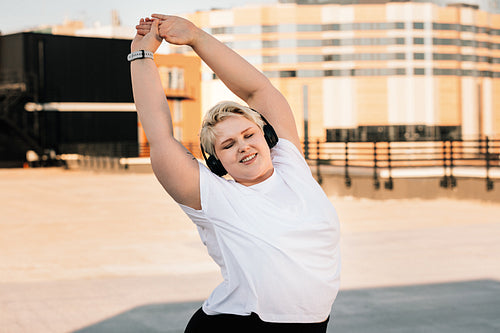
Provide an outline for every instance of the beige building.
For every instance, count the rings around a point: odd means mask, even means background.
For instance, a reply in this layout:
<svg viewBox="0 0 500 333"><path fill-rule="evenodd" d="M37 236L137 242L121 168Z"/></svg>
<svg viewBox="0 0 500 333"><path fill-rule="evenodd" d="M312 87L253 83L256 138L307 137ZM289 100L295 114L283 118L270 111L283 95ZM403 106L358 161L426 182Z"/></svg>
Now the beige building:
<svg viewBox="0 0 500 333"><path fill-rule="evenodd" d="M315 138L342 141L348 138L356 140L384 139L399 140L452 138L500 137L500 15L483 10L476 5L440 5L429 2L394 2L367 4L337 4L342 1L318 1L326 4L281 3L240 7L223 10L200 11L186 16L242 55L266 74L284 94L294 110L299 132L303 135L304 86L308 87L307 101L310 139ZM212 73L208 67L204 66L202 76L202 109L206 110L221 99L236 99Z"/></svg>

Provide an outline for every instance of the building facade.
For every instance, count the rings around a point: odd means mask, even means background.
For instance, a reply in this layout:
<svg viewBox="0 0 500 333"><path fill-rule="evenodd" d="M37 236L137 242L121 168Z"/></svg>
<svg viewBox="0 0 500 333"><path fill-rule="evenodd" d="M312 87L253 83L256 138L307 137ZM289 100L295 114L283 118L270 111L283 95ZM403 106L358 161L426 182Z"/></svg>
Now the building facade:
<svg viewBox="0 0 500 333"><path fill-rule="evenodd" d="M22 166L26 156L26 152L32 150L41 158L51 152L56 155L72 153L105 156L149 156L149 147L146 136L138 119L133 99L130 77L130 65L126 59L135 29L121 26L115 12L112 26L83 30L83 22L66 21L61 25L35 28L35 32L27 32L0 36L0 166ZM178 54L163 54L157 52L155 59L172 114L175 137L199 157L199 144L198 133L201 121L201 60L197 57ZM100 49L107 55L103 58L101 53L87 53L87 49Z"/></svg>
<svg viewBox="0 0 500 333"><path fill-rule="evenodd" d="M184 144L195 156L199 157L199 131L201 124L201 61L198 57L179 54L155 54L154 60L157 66L164 91L167 99L171 114L173 125L174 135L176 139ZM140 156L149 156L149 146L147 142L147 138L139 121L139 134Z"/></svg>
<svg viewBox="0 0 500 333"><path fill-rule="evenodd" d="M356 4L333 4L328 1L302 1L310 4L284 3L250 6L221 10L201 11L187 15L194 22L234 49L263 72L286 97L294 110L299 132L303 137L304 104L308 108L309 137L332 141L357 140L388 140L395 141L473 138L488 136L500 137L500 14L480 9L477 5L446 5L434 3L367 1ZM202 74L202 109L206 110L221 100L235 98L205 65ZM305 85L309 94L304 96Z"/></svg>

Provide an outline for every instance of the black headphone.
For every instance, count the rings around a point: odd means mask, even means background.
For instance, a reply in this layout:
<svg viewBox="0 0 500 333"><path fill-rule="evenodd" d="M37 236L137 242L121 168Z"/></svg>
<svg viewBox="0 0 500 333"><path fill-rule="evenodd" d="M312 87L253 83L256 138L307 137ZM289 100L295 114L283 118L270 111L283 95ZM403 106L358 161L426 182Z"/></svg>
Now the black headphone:
<svg viewBox="0 0 500 333"><path fill-rule="evenodd" d="M201 151L204 158L209 169L214 173L219 176L223 176L228 173L221 162L217 159L215 155L211 155L207 158L206 154L203 147L200 142ZM278 137L274 129L264 117L260 114L259 114L261 118L264 122L263 130L264 136L269 148L273 148L278 142ZM258 113L256 110L252 109L254 111Z"/></svg>

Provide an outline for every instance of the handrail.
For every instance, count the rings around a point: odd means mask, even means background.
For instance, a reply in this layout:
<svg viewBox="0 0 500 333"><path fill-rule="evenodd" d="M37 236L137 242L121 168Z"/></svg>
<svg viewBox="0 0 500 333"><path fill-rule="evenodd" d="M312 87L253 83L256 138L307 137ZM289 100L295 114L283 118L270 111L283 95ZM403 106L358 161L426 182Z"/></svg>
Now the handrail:
<svg viewBox="0 0 500 333"><path fill-rule="evenodd" d="M352 168L359 168L372 169L373 187L380 190L381 186L380 174L382 169L387 171L388 177L384 184L384 188L390 190L394 188L394 169L429 168L439 168L443 170L440 186L444 188L453 188L457 186L456 167L467 167L484 168L485 179L487 191L494 190L494 182L491 176L492 169L500 169L500 139L493 139L486 137L481 139L465 140L421 141L394 142L388 141L360 142L349 141L341 142L327 142L319 140L311 140L303 145L308 152L309 159L316 168L316 179L321 183L323 179L321 167L327 165L343 168L344 182L346 187L352 187ZM134 150L139 152L140 157L149 157L149 147L148 143L138 146L132 142L124 142L119 144L107 143L85 144L85 155L94 156L108 156L131 157ZM184 146L196 157L201 158L200 145L196 142L183 142Z"/></svg>
<svg viewBox="0 0 500 333"><path fill-rule="evenodd" d="M500 139L485 138L478 139L431 141L405 141L401 142L383 141L360 142L350 141L341 142L309 141L307 148L309 156L313 156L317 168L316 172L319 180L321 174L319 170L322 165L340 166L344 168L345 185L349 188L352 184L352 179L349 171L353 168L373 168L373 184L376 190L380 188L379 174L381 169L387 169L389 177L384 187L389 190L393 189L393 170L399 168L442 167L443 173L440 185L445 188L453 188L457 186L457 179L454 173L456 167L469 167L484 168L485 172L486 187L489 192L494 188L494 183L491 177L491 169L500 167Z"/></svg>

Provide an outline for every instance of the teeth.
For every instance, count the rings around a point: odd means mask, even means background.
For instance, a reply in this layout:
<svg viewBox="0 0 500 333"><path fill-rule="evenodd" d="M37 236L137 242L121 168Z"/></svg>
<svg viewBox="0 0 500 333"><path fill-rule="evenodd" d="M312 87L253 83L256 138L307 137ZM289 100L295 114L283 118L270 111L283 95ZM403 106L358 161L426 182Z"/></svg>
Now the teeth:
<svg viewBox="0 0 500 333"><path fill-rule="evenodd" d="M255 154L254 154L250 156L241 160L241 162L245 162L249 161L255 157L257 155Z"/></svg>

